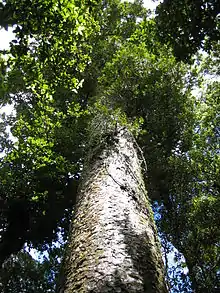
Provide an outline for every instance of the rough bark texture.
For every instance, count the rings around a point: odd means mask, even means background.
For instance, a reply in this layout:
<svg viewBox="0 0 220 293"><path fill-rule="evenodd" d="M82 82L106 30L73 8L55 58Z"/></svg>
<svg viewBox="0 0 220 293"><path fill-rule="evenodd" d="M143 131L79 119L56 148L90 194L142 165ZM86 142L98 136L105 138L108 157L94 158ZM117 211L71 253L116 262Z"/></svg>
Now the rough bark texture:
<svg viewBox="0 0 220 293"><path fill-rule="evenodd" d="M148 293L168 293L164 278L164 270L157 233L150 204L147 197L141 172L141 156L135 141L126 129L121 129L109 137L101 152L94 154L85 173L80 187L74 217L70 231L70 236L63 268L64 277L62 287L58 292L73 293L93 293L133 292Z"/></svg>

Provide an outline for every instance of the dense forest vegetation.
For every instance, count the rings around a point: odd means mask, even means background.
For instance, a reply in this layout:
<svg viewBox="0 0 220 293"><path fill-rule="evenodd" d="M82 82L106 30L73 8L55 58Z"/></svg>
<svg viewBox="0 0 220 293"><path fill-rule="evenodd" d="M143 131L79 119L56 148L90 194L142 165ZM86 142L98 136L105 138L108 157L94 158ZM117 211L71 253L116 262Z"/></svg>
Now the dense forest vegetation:
<svg viewBox="0 0 220 293"><path fill-rule="evenodd" d="M219 249L220 233L220 199L219 195L220 183L219 141L220 137L220 86L219 81L220 67L219 20L220 6L219 1L164 1L158 5L154 16L144 7L141 0L130 2L115 0L68 1L64 0L7 0L0 4L0 25L5 29L13 25L15 36L10 45L10 49L0 52L0 100L2 109L10 104L14 110L8 115L1 111L0 145L1 151L0 170L0 261L2 268L0 275L0 291L5 293L12 292L55 292L61 263L68 238L69 226L77 198L77 190L88 166L92 164L96 154L117 140L112 135L125 128L132 136L142 162L142 171L147 192L152 206L164 257L169 290L175 292L217 293L220 289L220 253ZM33 259L28 252L34 247L42 257L40 261ZM170 251L175 253L175 263L168 265Z"/></svg>

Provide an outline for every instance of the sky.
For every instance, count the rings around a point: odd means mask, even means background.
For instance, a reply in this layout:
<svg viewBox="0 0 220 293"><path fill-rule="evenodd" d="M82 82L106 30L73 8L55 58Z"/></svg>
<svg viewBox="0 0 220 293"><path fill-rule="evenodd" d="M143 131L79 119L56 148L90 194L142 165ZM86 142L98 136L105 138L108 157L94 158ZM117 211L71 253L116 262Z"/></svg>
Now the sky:
<svg viewBox="0 0 220 293"><path fill-rule="evenodd" d="M9 49L9 45L10 41L14 38L14 34L12 32L12 28L9 28L7 32L3 27L0 31L0 50L7 49Z"/></svg>

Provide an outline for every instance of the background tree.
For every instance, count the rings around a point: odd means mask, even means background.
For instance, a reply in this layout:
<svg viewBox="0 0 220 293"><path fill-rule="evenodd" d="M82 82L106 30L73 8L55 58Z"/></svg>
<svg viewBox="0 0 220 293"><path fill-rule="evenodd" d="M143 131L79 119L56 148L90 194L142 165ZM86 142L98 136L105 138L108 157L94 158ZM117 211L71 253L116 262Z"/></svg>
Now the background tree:
<svg viewBox="0 0 220 293"><path fill-rule="evenodd" d="M60 265L59 259L62 255L63 247L52 247L47 251L47 255L41 256L41 260L37 261L31 257L31 256L26 250L22 250L15 255L11 255L9 259L5 262L1 270L0 279L0 286L1 292L7 293L18 292L31 292L35 293L48 292L55 292L56 278L59 273Z"/></svg>
<svg viewBox="0 0 220 293"><path fill-rule="evenodd" d="M210 80L204 79L204 69L206 72L208 63L205 57L201 67L201 74L203 89L200 93L200 97L196 99L195 110L195 121L192 145L185 159L187 163L190 181L188 179L188 186L183 189L182 197L177 196L172 196L173 208L174 213L177 205L179 208L174 221L174 216L169 215L169 209L164 216L163 231L165 230L171 242L184 254L188 268L189 268L192 282L197 292L204 292L207 290L214 292L218 291L220 283L218 274L219 266L219 234L218 230L219 222L217 215L219 211L219 168L220 164L218 151L219 147L219 133L218 129L219 121L219 83L216 79L216 75L211 75L212 71L209 68ZM172 225L172 233L169 232ZM216 65L213 71L216 72Z"/></svg>
<svg viewBox="0 0 220 293"><path fill-rule="evenodd" d="M177 168L183 171L181 175L183 184L182 191L179 187L172 191L171 201L174 208L169 209L161 208L165 214L161 222L162 228L169 240L185 255L192 283L197 292L217 292L220 285L218 273L219 267L218 249L219 237L218 233L215 227L218 222L216 218L216 213L219 209L218 201L219 197L219 190L218 186L219 178L218 174L219 164L218 154L219 144L218 122L219 102L219 47L218 43L219 37L219 26L218 22L219 4L215 1L211 3L206 1L202 3L198 2L178 2L178 6L175 1L165 1L158 7L156 20L161 30L159 34L172 45L176 58L189 60L191 55L201 48L209 52L209 55L199 54L190 61L195 60L194 67L198 72L197 91L197 96L192 111L194 111L194 128L192 132L192 143L188 152L184 154L180 152L181 157L185 157L184 162L181 158L181 165ZM175 17L171 18L167 18L171 12ZM174 173L172 178L179 178ZM172 233L168 231L172 225ZM165 29L162 28L162 22L165 26ZM173 20L176 22L174 26Z"/></svg>
<svg viewBox="0 0 220 293"><path fill-rule="evenodd" d="M199 48L209 52L213 49L213 45L218 42L220 37L219 28L219 21L220 5L218 0L210 1L199 0L197 1L187 1L185 0L181 1L165 0L156 7L156 20L158 27L158 31L161 41L170 43L174 50L174 53L178 59L185 60L189 60L189 57L196 53Z"/></svg>

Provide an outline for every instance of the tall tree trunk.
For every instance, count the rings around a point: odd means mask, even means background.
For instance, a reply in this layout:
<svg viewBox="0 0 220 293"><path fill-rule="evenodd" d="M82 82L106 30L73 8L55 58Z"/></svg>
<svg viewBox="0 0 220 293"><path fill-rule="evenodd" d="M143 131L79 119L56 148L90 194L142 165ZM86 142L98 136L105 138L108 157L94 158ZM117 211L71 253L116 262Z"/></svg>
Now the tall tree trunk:
<svg viewBox="0 0 220 293"><path fill-rule="evenodd" d="M141 172L141 154L135 141L126 129L121 129L108 137L102 150L93 155L89 162L89 166L84 174L79 191L74 217L71 227L69 241L63 266L63 283L57 292L74 293L108 293L112 292L168 293L164 277L164 270L157 233L150 204L148 200Z"/></svg>

